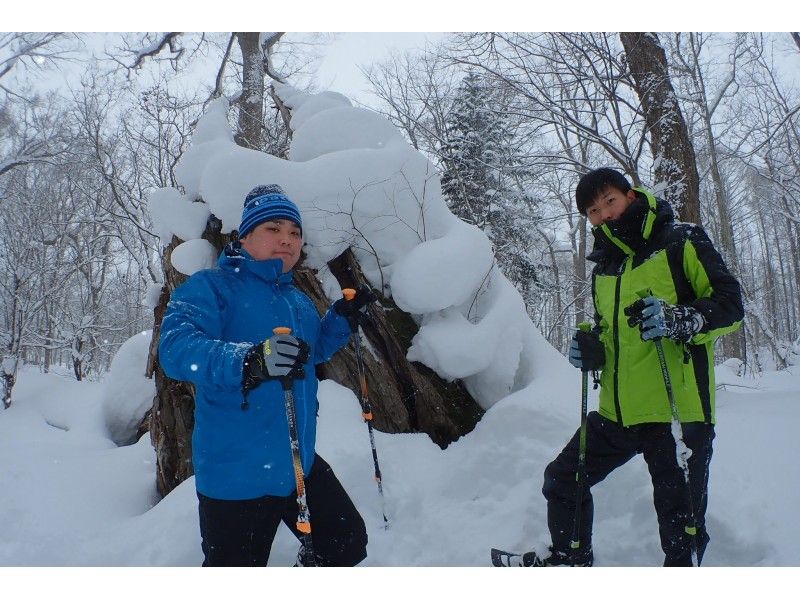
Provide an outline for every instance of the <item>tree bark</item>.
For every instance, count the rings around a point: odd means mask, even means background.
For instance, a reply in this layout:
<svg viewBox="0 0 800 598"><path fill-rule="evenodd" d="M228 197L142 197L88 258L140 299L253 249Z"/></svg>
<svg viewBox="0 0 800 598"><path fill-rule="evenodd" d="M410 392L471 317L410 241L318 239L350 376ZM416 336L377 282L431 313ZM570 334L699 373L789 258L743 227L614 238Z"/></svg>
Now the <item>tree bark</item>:
<svg viewBox="0 0 800 598"><path fill-rule="evenodd" d="M405 357L418 327L409 314L403 312L389 299L381 297L379 301L369 307L369 318L361 328L367 349L363 351L370 401L373 408L375 429L386 432L424 432L442 448L473 429L484 413L459 381L446 382L424 365L410 362ZM322 376L354 389L358 397L359 381L355 353L351 343L320 369ZM342 288L354 288L366 282L356 259L349 249L328 264ZM320 312L328 308L328 300L324 296L313 272L299 274L298 287L313 298Z"/></svg>
<svg viewBox="0 0 800 598"><path fill-rule="evenodd" d="M238 131L235 137L236 143L244 147L257 150L263 150L263 114L264 92L264 62L259 42L260 35L256 32L236 34L242 53L243 71L243 81L242 92L238 100L239 113L238 118Z"/></svg>
<svg viewBox="0 0 800 598"><path fill-rule="evenodd" d="M650 142L655 164L655 181L661 189L661 196L675 207L681 220L700 224L699 193L699 177L693 148L686 124L669 77L666 56L656 33L620 33L620 38L625 50L634 85L641 102L647 127L650 134Z"/></svg>

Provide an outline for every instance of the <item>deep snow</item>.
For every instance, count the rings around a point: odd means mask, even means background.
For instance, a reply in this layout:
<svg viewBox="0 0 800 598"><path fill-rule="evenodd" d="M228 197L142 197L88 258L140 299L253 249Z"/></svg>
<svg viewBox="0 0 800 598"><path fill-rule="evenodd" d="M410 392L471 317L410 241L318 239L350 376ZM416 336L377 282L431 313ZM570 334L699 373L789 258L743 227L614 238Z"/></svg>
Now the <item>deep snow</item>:
<svg viewBox="0 0 800 598"><path fill-rule="evenodd" d="M367 522L370 538L366 567L485 567L490 546L518 549L546 546L545 503L540 491L542 471L574 431L579 418L579 374L554 352L543 365L551 375L493 405L473 432L442 451L422 434L391 435L375 432L391 528L384 531L367 433L356 398L351 390L329 381L321 383L318 451L331 463ZM197 566L202 562L193 479L188 480L160 502L155 494L155 456L147 435L130 446L116 446L108 429L109 382L77 382L61 375L22 369L10 409L0 412L0 566ZM796 431L800 422L799 366L755 378L738 378L725 367L718 368L718 425L711 470L708 527L712 537L704 567L754 567L743 577L763 589L797 570L765 567L800 565L800 523L795 506L800 503L800 469ZM594 546L598 567L656 567L662 562L648 476L643 460L636 458L594 489L596 508ZM473 580L474 573L440 573L433 574L434 582L464 584L466 589L501 587L507 583L528 583L532 578L509 572L501 579L496 572ZM298 544L292 535L282 527L273 546L270 567L292 565ZM726 570L720 581L736 580L745 570ZM648 568L644 580L663 573ZM133 368L138 359L125 360Z"/></svg>

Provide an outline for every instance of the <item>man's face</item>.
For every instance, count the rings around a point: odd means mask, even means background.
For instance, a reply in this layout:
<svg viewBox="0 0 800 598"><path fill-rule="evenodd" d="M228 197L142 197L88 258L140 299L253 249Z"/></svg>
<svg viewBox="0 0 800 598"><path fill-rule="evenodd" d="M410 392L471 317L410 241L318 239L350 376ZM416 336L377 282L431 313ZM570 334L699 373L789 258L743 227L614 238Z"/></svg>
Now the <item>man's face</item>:
<svg viewBox="0 0 800 598"><path fill-rule="evenodd" d="M608 186L598 194L593 203L587 208L586 213L588 219L592 226L598 226L608 221L615 220L619 218L627 208L636 198L635 192L631 188L626 194L614 187Z"/></svg>
<svg viewBox="0 0 800 598"><path fill-rule="evenodd" d="M259 224L240 240L242 247L257 261L280 258L283 262L283 273L290 271L299 260L302 246L301 230L293 221L280 219L267 221Z"/></svg>

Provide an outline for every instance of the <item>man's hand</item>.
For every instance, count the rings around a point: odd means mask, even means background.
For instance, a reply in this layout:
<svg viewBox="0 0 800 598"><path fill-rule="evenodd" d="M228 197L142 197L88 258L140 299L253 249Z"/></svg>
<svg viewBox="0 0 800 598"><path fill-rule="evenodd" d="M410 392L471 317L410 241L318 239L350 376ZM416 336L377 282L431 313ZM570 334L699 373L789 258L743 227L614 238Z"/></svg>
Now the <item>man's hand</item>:
<svg viewBox="0 0 800 598"><path fill-rule="evenodd" d="M648 296L638 300L623 310L628 319L629 327L639 326L641 339L646 341L666 337L680 343L686 343L701 330L705 323L703 315L695 308L685 305L673 305L653 296Z"/></svg>
<svg viewBox="0 0 800 598"><path fill-rule="evenodd" d="M310 349L306 342L289 334L276 334L263 342L252 347L245 357L243 368L243 390L249 391L261 384L264 380L286 378L300 379L305 377L304 366L308 360Z"/></svg>
<svg viewBox="0 0 800 598"><path fill-rule="evenodd" d="M355 292L352 299L342 298L333 303L332 307L339 314L347 318L353 331L357 330L359 323L368 317L366 311L366 306L370 303L376 301L377 297L370 288L365 285L361 285Z"/></svg>
<svg viewBox="0 0 800 598"><path fill-rule="evenodd" d="M596 371L603 368L605 361L605 349L599 337L599 335L592 331L577 330L574 334L569 349L569 361L575 367L584 371Z"/></svg>

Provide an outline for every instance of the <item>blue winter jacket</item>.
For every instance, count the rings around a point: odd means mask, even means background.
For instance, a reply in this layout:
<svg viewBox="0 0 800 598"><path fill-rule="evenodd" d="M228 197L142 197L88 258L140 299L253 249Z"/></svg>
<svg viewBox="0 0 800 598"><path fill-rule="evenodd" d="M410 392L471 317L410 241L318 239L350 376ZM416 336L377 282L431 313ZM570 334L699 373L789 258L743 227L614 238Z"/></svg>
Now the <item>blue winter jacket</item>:
<svg viewBox="0 0 800 598"><path fill-rule="evenodd" d="M330 308L321 321L311 300L293 286L291 272L283 274L281 259L255 261L237 244L231 244L221 253L217 268L199 271L174 291L161 326L159 358L166 374L172 378L194 383L196 390L192 454L197 491L206 496L219 499L249 499L267 495L288 496L296 487L292 462L283 388L278 380L265 381L248 394L249 410L242 410L242 371L245 354L254 345L272 336L274 327L289 326L293 334L311 346L311 357L305 367L305 378L293 383L298 433L304 473L308 474L313 463L315 451L318 382L313 365L326 361L347 342L350 330L347 320Z"/></svg>

